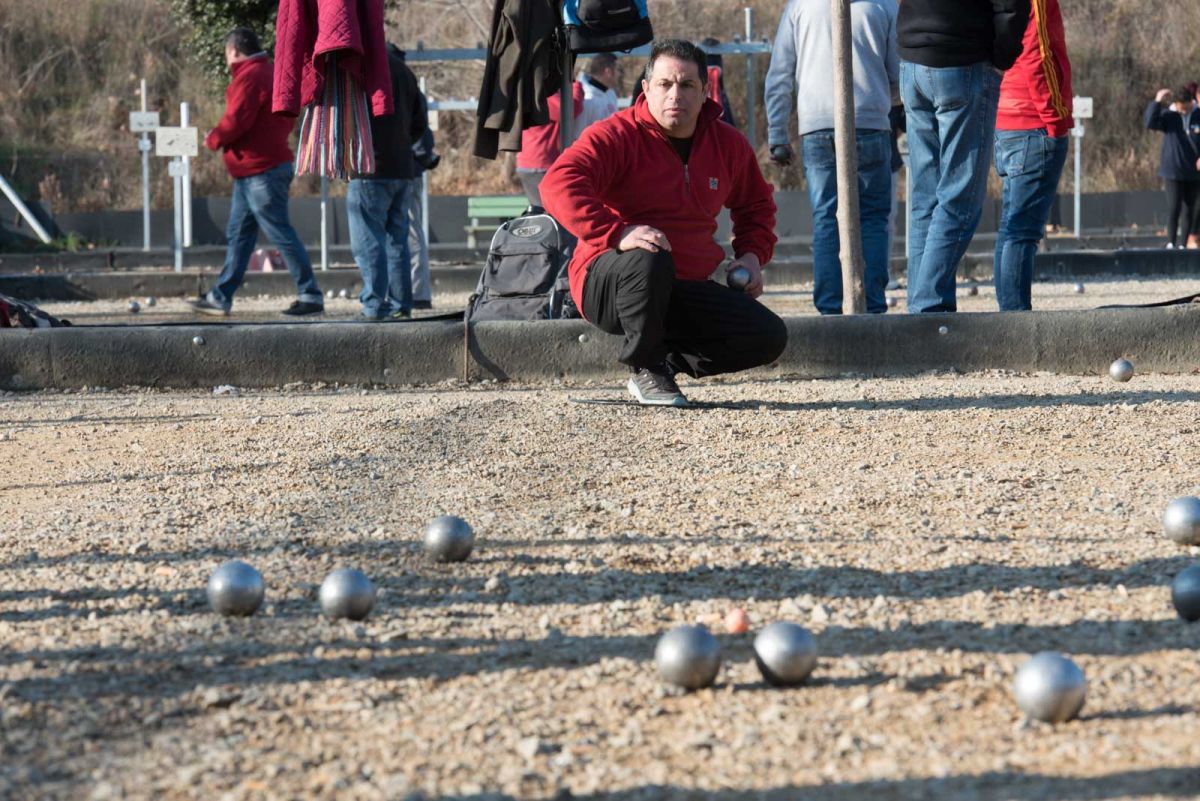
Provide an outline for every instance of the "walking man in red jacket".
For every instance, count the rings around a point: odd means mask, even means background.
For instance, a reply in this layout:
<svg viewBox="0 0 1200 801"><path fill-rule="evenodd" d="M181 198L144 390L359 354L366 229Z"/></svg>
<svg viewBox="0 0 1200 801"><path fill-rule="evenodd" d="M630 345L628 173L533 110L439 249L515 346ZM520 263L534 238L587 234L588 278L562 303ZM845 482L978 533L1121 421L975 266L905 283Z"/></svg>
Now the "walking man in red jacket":
<svg viewBox="0 0 1200 801"><path fill-rule="evenodd" d="M1003 212L995 248L994 279L999 310L1031 310L1031 291L1035 254L1041 240L1067 156L1069 133L1073 126L1071 76L1059 0L1033 0L1020 56L1005 74L1000 89L995 148L996 169L1003 182Z"/></svg>
<svg viewBox="0 0 1200 801"><path fill-rule="evenodd" d="M625 335L619 360L631 368L629 390L641 404L681 406L688 404L674 378L677 371L700 377L743 370L775 361L786 346L787 332L782 320L755 300L762 292L762 267L772 258L776 207L751 145L739 131L720 121L721 106L707 98L705 53L690 42L670 39L654 42L642 83L644 94L633 106L587 128L577 142L557 159L540 187L547 211L579 238L579 244L568 268L572 295L586 319L607 333ZM744 293L708 280L723 260L725 250L715 242L716 218L723 206L731 210L735 259L730 269L743 266L752 276Z"/></svg>
<svg viewBox="0 0 1200 801"><path fill-rule="evenodd" d="M229 316L235 292L240 288L261 228L277 247L298 288L298 299L282 312L293 317L324 312L323 299L307 252L288 218L288 192L293 176L293 156L288 141L295 119L271 113L273 66L252 30L237 27L226 38L225 54L232 78L226 93L226 110L221 122L206 136L205 145L212 150L222 149L224 162L234 182L227 233L228 244L223 270L209 293L190 303L196 311L217 316Z"/></svg>

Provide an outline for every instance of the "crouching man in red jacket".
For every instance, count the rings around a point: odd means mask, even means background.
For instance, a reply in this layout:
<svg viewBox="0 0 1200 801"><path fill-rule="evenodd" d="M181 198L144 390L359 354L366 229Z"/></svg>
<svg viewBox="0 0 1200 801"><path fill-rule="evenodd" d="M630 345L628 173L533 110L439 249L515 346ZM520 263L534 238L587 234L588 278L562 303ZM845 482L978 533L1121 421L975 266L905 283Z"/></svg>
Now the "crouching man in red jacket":
<svg viewBox="0 0 1200 801"><path fill-rule="evenodd" d="M560 156L544 179L540 189L546 210L580 239L569 268L572 297L587 319L605 332L626 337L619 359L634 371L627 387L641 404L682 406L688 404L673 378L680 371L697 378L742 370L774 362L786 346L787 332L782 320L755 300L762 292L762 266L771 260L776 239L773 189L764 179L751 146L740 132L720 120L722 107L707 98L705 53L689 42L671 39L654 42L642 84L644 93L634 106L587 128L579 141ZM752 278L743 293L708 280L721 263L725 252L713 239L721 207L731 209L735 258L730 268L745 267Z"/></svg>

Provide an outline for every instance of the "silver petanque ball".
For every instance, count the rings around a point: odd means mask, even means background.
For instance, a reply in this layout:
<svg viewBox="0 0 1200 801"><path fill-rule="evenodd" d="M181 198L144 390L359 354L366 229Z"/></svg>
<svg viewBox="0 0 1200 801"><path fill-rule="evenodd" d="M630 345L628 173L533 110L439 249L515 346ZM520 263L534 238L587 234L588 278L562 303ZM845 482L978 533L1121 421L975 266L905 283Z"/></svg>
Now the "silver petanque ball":
<svg viewBox="0 0 1200 801"><path fill-rule="evenodd" d="M326 291L326 298L328 299L332 299L336 296L334 290L330 289Z"/></svg>
<svg viewBox="0 0 1200 801"><path fill-rule="evenodd" d="M451 515L442 515L431 521L425 529L424 538L425 551L430 557L442 562L458 562L466 560L472 551L474 543L474 534L470 525L464 519Z"/></svg>
<svg viewBox="0 0 1200 801"><path fill-rule="evenodd" d="M712 685L719 671L721 663L721 651L719 641L702 625L680 625L670 630L659 639L655 651L655 661L661 677L669 683L690 690L700 689Z"/></svg>
<svg viewBox="0 0 1200 801"><path fill-rule="evenodd" d="M340 298L345 299L349 297L349 294L347 289L344 288L339 291L338 296Z"/></svg>
<svg viewBox="0 0 1200 801"><path fill-rule="evenodd" d="M1028 718L1051 723L1061 723L1074 718L1082 708L1085 700L1087 684L1082 670L1070 659L1058 653L1046 651L1033 656L1018 669L1014 683L1014 693L1017 704Z"/></svg>
<svg viewBox="0 0 1200 801"><path fill-rule="evenodd" d="M938 331L938 335L948 335L949 331L948 327L943 325L944 326L939 326Z"/></svg>
<svg viewBox="0 0 1200 801"><path fill-rule="evenodd" d="M1127 382L1134 376L1134 365L1127 359L1121 358L1112 362L1109 368L1109 374L1112 379L1118 382Z"/></svg>
<svg viewBox="0 0 1200 801"><path fill-rule="evenodd" d="M587 333L583 333L578 336L578 340L581 344L585 344L589 341L589 337Z"/></svg>
<svg viewBox="0 0 1200 801"><path fill-rule="evenodd" d="M894 308L898 306L898 299L893 296L889 296L886 301L888 308Z"/></svg>
<svg viewBox="0 0 1200 801"><path fill-rule="evenodd" d="M135 314L141 311L141 306L138 301L134 300L130 300L128 304L128 311Z"/></svg>
<svg viewBox="0 0 1200 801"><path fill-rule="evenodd" d="M152 296L145 298L145 306L150 307L155 307L157 302L156 298Z"/></svg>
<svg viewBox="0 0 1200 801"><path fill-rule="evenodd" d="M739 291L745 291L746 287L750 284L752 277L750 271L744 267L738 267L729 271L726 278L729 288Z"/></svg>
<svg viewBox="0 0 1200 801"><path fill-rule="evenodd" d="M376 591L372 582L361 570L346 568L333 571L327 576L320 587L319 598L322 613L329 618L344 618L357 621L365 619L372 609L375 601Z"/></svg>
<svg viewBox="0 0 1200 801"><path fill-rule="evenodd" d="M192 338L192 344L198 346L202 346L205 344L205 340L201 335L197 335Z"/></svg>
<svg viewBox="0 0 1200 801"><path fill-rule="evenodd" d="M1171 594L1173 604L1180 617L1188 622L1194 622L1200 619L1200 565L1193 565L1179 573L1172 583Z"/></svg>
<svg viewBox="0 0 1200 801"><path fill-rule="evenodd" d="M207 594L209 602L214 611L227 616L252 616L262 603L265 590L263 578L260 572L252 566L240 560L230 560L221 565L211 574L207 587Z"/></svg>
<svg viewBox="0 0 1200 801"><path fill-rule="evenodd" d="M1082 283L1075 283L1073 288L1074 294L1085 294L1085 288Z"/></svg>
<svg viewBox="0 0 1200 801"><path fill-rule="evenodd" d="M1200 545L1200 498L1192 496L1185 496L1171 500L1163 514L1163 525L1167 537L1179 545Z"/></svg>
<svg viewBox="0 0 1200 801"><path fill-rule="evenodd" d="M755 660L763 677L769 684L777 686L796 686L806 681L816 666L817 658L817 648L815 639L809 631L798 624L787 622L776 622L764 628L756 637L754 642Z"/></svg>

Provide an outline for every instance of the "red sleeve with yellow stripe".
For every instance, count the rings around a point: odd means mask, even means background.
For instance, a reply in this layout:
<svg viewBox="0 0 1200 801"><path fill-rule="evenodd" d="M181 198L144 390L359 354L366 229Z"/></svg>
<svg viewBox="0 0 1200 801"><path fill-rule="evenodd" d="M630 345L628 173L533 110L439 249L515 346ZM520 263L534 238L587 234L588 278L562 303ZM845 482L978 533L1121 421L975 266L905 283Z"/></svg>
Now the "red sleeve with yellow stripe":
<svg viewBox="0 0 1200 801"><path fill-rule="evenodd" d="M1025 34L1022 53L1013 67L1028 88L1028 95L1033 107L1030 111L1036 113L1052 137L1066 136L1073 126L1070 64L1067 54L1063 21L1058 0L1032 0L1030 21Z"/></svg>

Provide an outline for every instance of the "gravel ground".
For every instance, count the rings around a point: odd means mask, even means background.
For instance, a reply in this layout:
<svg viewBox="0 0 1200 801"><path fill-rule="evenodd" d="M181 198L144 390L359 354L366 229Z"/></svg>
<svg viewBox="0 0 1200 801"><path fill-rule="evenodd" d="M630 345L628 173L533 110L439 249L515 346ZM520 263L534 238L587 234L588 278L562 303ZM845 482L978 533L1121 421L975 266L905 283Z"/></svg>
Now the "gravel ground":
<svg viewBox="0 0 1200 801"><path fill-rule="evenodd" d="M1197 555L1164 539L1157 519L1169 498L1198 492L1200 376L1138 376L1127 386L1092 378L991 374L855 381L735 380L684 384L694 399L729 403L733 408L662 410L570 404L568 397L621 397L620 387L443 386L409 390L303 387L226 394L140 391L20 394L0 396L0 798L679 799L1046 799L1191 798L1200 794L1200 629L1175 618L1166 584ZM780 618L804 623L817 635L822 658L808 687L779 691L760 683L747 635L721 635L726 661L715 688L685 695L663 687L652 666L655 639L675 623L716 622L734 605L747 610L754 629ZM1022 721L1008 688L1025 655L1048 648L1073 655L1091 681L1083 719L1056 727ZM202 590L211 569L234 556L259 566L269 583L266 607L252 619L222 619L208 611ZM336 566L361 566L382 590L375 613L361 624L320 620L314 591ZM475 555L462 565L431 565L418 552L420 528L442 511L466 516L481 538Z"/></svg>
<svg viewBox="0 0 1200 801"><path fill-rule="evenodd" d="M1086 282L1084 295L1075 293L1074 282L1040 282L1033 285L1033 308L1043 310L1086 309L1112 304L1139 304L1164 301L1200 292L1200 278L1149 278L1133 280L1096 279ZM49 312L69 319L78 324L172 322L191 319L214 320L191 312L182 298L161 298L153 308L145 307L144 298L138 298L144 308L136 315L127 312L128 299L87 302L56 302L40 304ZM764 302L778 313L788 315L816 314L812 301L812 284L774 287L763 296ZM287 319L278 313L291 301L280 297L259 296L239 299L229 320L233 322L255 322ZM969 284L962 284L959 291L959 310L965 312L997 311L994 289L988 284L977 284L979 295L967 295ZM336 298L326 301L327 313L307 320L356 319L361 308L354 297L348 299ZM469 293L437 295L434 299L435 309L430 312L417 312L417 317L460 310L465 307ZM906 292L902 289L887 293L898 298L898 311L904 309Z"/></svg>

